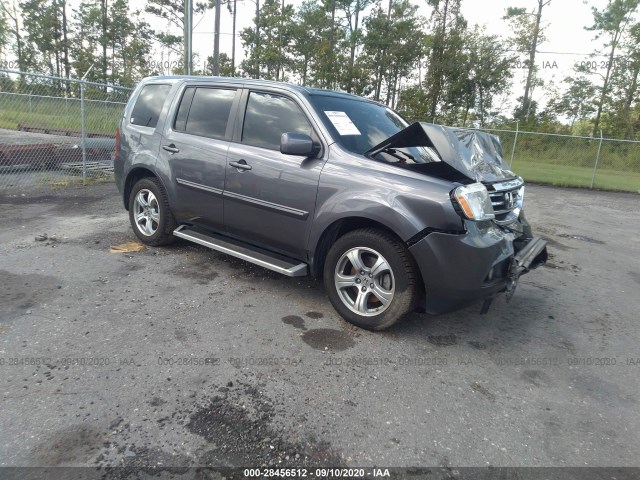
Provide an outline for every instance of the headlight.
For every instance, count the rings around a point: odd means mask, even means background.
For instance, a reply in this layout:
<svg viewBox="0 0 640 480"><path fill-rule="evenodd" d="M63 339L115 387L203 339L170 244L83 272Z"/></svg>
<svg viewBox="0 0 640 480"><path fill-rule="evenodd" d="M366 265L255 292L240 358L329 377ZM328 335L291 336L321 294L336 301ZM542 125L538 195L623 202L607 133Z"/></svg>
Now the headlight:
<svg viewBox="0 0 640 480"><path fill-rule="evenodd" d="M474 221L491 220L495 218L493 207L486 187L481 182L468 185L461 186L452 191L452 199L455 201L466 218Z"/></svg>

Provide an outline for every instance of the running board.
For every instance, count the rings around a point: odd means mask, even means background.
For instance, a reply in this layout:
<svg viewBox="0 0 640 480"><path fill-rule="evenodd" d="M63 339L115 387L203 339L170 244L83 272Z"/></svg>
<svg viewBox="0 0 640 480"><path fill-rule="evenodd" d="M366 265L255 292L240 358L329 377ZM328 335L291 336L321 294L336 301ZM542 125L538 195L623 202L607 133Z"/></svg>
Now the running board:
<svg viewBox="0 0 640 480"><path fill-rule="evenodd" d="M306 263L298 263L294 260L281 255L276 254L227 237L211 233L203 233L193 229L186 225L181 225L172 233L176 236L218 251L241 259L287 276L293 277L306 276L308 272L308 267Z"/></svg>

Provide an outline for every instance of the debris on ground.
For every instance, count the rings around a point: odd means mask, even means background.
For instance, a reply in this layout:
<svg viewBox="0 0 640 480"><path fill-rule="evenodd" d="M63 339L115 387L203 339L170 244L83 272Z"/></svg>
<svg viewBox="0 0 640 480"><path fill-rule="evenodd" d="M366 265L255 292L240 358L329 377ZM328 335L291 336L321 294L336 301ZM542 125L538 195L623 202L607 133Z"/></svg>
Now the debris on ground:
<svg viewBox="0 0 640 480"><path fill-rule="evenodd" d="M126 242L126 243L115 245L110 246L110 253L122 253L137 252L141 251L144 247L144 245L138 242Z"/></svg>

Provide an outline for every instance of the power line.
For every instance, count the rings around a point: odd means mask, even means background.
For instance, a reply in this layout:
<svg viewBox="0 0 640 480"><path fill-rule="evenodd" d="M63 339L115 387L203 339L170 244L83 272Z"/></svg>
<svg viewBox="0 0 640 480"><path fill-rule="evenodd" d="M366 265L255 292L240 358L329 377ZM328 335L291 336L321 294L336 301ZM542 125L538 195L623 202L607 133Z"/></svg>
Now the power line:
<svg viewBox="0 0 640 480"><path fill-rule="evenodd" d="M550 51L540 50L536 50L536 54L570 55L574 56L595 57L609 57L609 54L602 53L570 52ZM507 49L503 49L502 52L517 53L529 53L529 50ZM395 45L395 42L376 42L373 46L379 47ZM200 31L193 34L203 34L212 35L216 32L210 31ZM230 36L234 35L232 32L219 32L219 35L226 35ZM243 33L235 33L236 37L241 37ZM615 58L619 58L624 57L624 55L616 55Z"/></svg>

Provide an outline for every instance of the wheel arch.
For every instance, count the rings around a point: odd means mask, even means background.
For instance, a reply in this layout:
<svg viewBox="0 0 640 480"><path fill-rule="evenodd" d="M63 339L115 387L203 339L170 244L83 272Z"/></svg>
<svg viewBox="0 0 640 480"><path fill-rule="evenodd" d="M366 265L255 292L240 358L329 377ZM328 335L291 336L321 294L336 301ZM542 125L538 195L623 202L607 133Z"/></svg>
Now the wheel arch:
<svg viewBox="0 0 640 480"><path fill-rule="evenodd" d="M166 192L167 191L161 178L148 166L138 166L131 169L128 173L124 183L123 194L123 202L126 210L129 210L129 197L134 185L143 178L153 177L158 179L162 185Z"/></svg>
<svg viewBox="0 0 640 480"><path fill-rule="evenodd" d="M405 243L399 235L390 227L377 220L365 216L349 215L336 220L329 225L324 229L312 251L310 266L310 272L313 277L321 277L323 273L326 257L329 250L336 240L348 233L355 230L365 228L375 228L384 231L397 238L400 242ZM419 281L423 284L420 272L418 269Z"/></svg>

